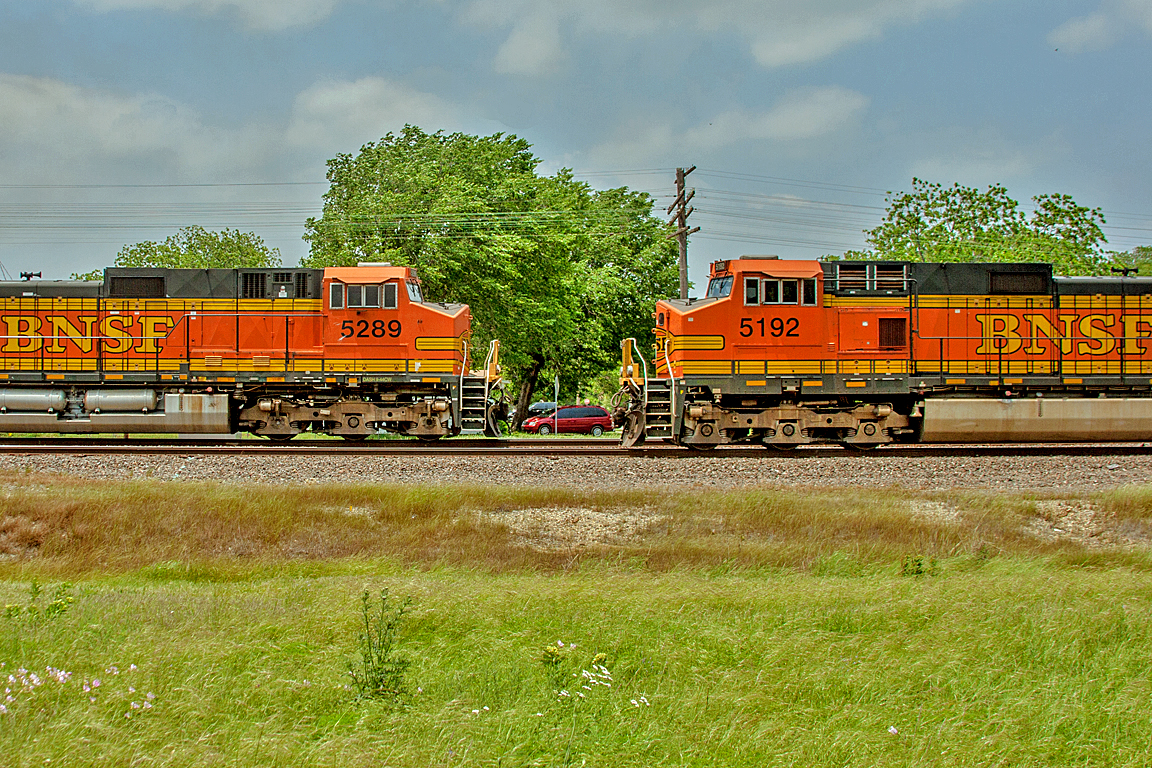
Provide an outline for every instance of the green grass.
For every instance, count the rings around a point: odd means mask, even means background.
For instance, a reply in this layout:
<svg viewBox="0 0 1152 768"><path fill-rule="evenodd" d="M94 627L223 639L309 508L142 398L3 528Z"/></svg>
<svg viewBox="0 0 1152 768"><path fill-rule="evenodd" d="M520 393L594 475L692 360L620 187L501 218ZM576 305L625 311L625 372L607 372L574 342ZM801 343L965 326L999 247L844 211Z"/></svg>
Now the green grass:
<svg viewBox="0 0 1152 768"><path fill-rule="evenodd" d="M869 495L851 491L754 491L634 497L520 489L252 488L152 483L82 484L11 477L0 530L40 532L39 551L0 562L0 604L25 604L33 577L50 597L57 581L74 580L70 609L50 620L0 616L0 659L5 677L21 666L45 678L48 666L73 673L68 681L14 691L0 722L0 765L555 766L745 765L910 766L1147 765L1152 703L1152 560L1144 549L1112 550L1033 541L1022 532L1036 499L984 494ZM556 556L524 551L501 526L483 523L483 512L541 504L593 507L645 502L661 506L665 520L634 542ZM361 592L413 598L401 635L411 693L399 703L355 699L345 669L355 651ZM1130 487L1087 499L1129 526L1152 518L1152 493ZM933 524L908 512L909 502L942 502L959 511L954 525ZM612 685L579 687L598 653L605 654ZM905 575L909 555L931 563L928 575ZM559 666L545 664L545 647L559 650Z"/></svg>
<svg viewBox="0 0 1152 768"><path fill-rule="evenodd" d="M422 573L399 572L389 563L346 563L339 574L314 577L304 570L231 581L161 580L152 572L81 583L71 611L34 627L7 619L0 659L41 672L50 665L74 673L66 684L46 683L31 694L20 694L0 721L0 750L8 765L85 764L246 765L795 765L1139 765L1152 735L1147 667L1152 616L1152 575L1127 571L1083 571L1032 560L941 567L942 576L913 579L888 573L863 576L655 574L603 567L563 575L492 575L452 568ZM408 676L414 693L400 706L356 700L346 689L345 660L353 651L358 594L366 585L415 599L401 647L414 662ZM593 687L582 700L556 691L582 692L571 674L589 668L595 653L606 653L613 687ZM558 679L540 659L559 640L566 648ZM95 676L103 681L93 704L80 686ZM151 710L131 710L149 691L155 695ZM19 599L19 586L9 582L4 591Z"/></svg>

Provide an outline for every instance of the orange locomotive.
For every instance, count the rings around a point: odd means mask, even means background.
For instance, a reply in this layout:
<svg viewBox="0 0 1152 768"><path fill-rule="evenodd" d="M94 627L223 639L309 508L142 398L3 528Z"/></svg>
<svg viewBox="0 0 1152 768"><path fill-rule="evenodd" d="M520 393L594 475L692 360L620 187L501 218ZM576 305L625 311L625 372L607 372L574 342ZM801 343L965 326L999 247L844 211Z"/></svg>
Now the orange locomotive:
<svg viewBox="0 0 1152 768"><path fill-rule="evenodd" d="M228 433L239 430L285 440L305 430L358 439L382 430L429 439L465 432L494 432L500 383L494 344L481 375L468 376L470 317L468 306L425 302L415 270L378 263L327 269L107 269L103 282L33 281L0 283L0 319L4 333L0 356L0 431Z"/></svg>
<svg viewBox="0 0 1152 768"><path fill-rule="evenodd" d="M1060 278L1045 264L935 264L892 262L816 262L748 256L713 263L706 298L659 301L654 314L658 342L651 366L640 358L634 340L626 340L617 420L624 428L625 446L655 436L700 449L741 440L783 448L814 442L837 442L862 449L894 441L956 442L1152 440L1152 279L1123 276Z"/></svg>

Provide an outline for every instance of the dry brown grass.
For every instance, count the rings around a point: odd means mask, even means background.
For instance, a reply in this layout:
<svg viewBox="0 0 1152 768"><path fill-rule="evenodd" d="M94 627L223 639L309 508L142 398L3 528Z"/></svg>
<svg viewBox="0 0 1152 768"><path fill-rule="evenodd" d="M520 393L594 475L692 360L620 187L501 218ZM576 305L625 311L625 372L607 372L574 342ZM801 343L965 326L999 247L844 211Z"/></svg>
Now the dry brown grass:
<svg viewBox="0 0 1152 768"><path fill-rule="evenodd" d="M1140 550L1150 539L1152 492L1148 488L1122 489L1092 500L1062 501L985 493L916 494L850 489L775 489L661 494L485 487L415 488L408 486L246 486L146 481L85 482L74 478L0 477L0 571L31 569L58 573L123 572L167 562L254 565L385 557L410 566L456 565L493 571L569 569L596 559L660 570L683 568L793 568L835 573L898 563L907 555L927 558L988 557L1003 554L1082 556L1090 548ZM1094 526L1113 526L1103 538L1065 536L1051 510L1092 504Z"/></svg>

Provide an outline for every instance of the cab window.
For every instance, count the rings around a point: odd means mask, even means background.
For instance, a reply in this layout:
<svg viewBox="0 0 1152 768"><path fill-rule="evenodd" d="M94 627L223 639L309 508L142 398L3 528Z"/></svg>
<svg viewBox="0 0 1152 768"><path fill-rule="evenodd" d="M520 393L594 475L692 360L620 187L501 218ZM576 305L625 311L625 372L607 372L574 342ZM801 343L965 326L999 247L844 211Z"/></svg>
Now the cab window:
<svg viewBox="0 0 1152 768"><path fill-rule="evenodd" d="M780 285L778 280L765 280L763 283L763 292L762 303L767 304L780 304Z"/></svg>
<svg viewBox="0 0 1152 768"><path fill-rule="evenodd" d="M346 285L347 306L350 308L376 308L380 307L380 285Z"/></svg>
<svg viewBox="0 0 1152 768"><path fill-rule="evenodd" d="M388 309L393 309L397 308L397 287L396 283L387 283L383 286L384 290L384 303L383 308Z"/></svg>
<svg viewBox="0 0 1152 768"><path fill-rule="evenodd" d="M746 277L744 280L744 304L748 306L758 305L760 302L759 293L760 279L753 277Z"/></svg>
<svg viewBox="0 0 1152 768"><path fill-rule="evenodd" d="M802 291L801 304L808 306L817 306L817 292L816 279L806 279L802 281Z"/></svg>
<svg viewBox="0 0 1152 768"><path fill-rule="evenodd" d="M790 280L781 280L781 304L795 304L799 303L799 298L798 281L794 279Z"/></svg>
<svg viewBox="0 0 1152 768"><path fill-rule="evenodd" d="M408 281L406 284L409 298L411 302L421 303L423 302L421 289L419 283L412 281Z"/></svg>
<svg viewBox="0 0 1152 768"><path fill-rule="evenodd" d="M731 276L712 278L709 284L707 294L707 298L722 298L730 295L734 278Z"/></svg>
<svg viewBox="0 0 1152 768"><path fill-rule="evenodd" d="M337 282L330 283L330 294L329 305L330 309L342 309L344 306L344 284Z"/></svg>

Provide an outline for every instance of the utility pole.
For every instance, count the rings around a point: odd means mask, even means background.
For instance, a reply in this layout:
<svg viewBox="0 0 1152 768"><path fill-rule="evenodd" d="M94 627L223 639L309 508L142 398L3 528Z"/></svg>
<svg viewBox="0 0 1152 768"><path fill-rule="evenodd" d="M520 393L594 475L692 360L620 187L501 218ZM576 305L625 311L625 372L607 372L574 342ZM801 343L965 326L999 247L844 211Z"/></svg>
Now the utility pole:
<svg viewBox="0 0 1152 768"><path fill-rule="evenodd" d="M695 193L694 189L686 192L685 185L685 177L697 168L693 166L689 168L676 168L676 176L677 196L674 202L667 208L667 213L672 214L675 209L675 214L668 224L676 226L676 230L668 235L667 239L677 238L679 249L679 283L680 299L688 299L687 242L688 235L700 231L700 227L688 228L687 223L688 216L695 210L687 205Z"/></svg>

